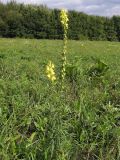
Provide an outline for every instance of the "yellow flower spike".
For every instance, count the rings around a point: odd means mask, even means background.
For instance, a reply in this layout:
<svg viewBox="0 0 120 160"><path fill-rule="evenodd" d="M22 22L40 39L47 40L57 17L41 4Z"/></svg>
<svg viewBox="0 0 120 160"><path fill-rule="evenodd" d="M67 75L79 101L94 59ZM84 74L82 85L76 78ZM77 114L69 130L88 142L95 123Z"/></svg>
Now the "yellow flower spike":
<svg viewBox="0 0 120 160"><path fill-rule="evenodd" d="M68 14L67 10L63 9L62 9L60 13L60 17L61 23L63 27L64 31L64 40L63 38L64 44L63 48L62 61L63 61L62 66L61 74L62 80L62 84L65 78L66 69L65 66L66 68L66 63L67 59L66 59L67 45L67 38L68 24L69 21Z"/></svg>
<svg viewBox="0 0 120 160"><path fill-rule="evenodd" d="M67 10L63 9L62 8L60 15L61 23L66 31L68 28L68 20L69 22Z"/></svg>
<svg viewBox="0 0 120 160"><path fill-rule="evenodd" d="M53 63L50 61L49 61L48 65L46 67L46 72L47 76L49 79L49 81L50 79L53 83L56 79L54 68L55 67Z"/></svg>

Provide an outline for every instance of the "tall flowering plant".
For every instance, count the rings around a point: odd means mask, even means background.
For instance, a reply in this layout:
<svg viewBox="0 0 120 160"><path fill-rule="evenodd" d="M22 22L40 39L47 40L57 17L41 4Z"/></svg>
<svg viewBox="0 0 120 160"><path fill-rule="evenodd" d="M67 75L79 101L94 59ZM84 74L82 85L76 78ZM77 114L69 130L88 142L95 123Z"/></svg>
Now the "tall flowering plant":
<svg viewBox="0 0 120 160"><path fill-rule="evenodd" d="M67 45L67 40L68 24L69 21L68 16L68 12L66 10L62 9L60 13L60 20L63 27L64 32L63 43L64 41L62 56L62 67L61 71L62 85L63 83L65 78L66 68L66 61ZM55 82L56 79L55 70L54 64L50 61L46 67L46 73L48 78L51 82Z"/></svg>
<svg viewBox="0 0 120 160"><path fill-rule="evenodd" d="M67 39L68 25L69 20L68 17L68 12L66 10L62 9L60 13L60 20L63 27L64 33L63 41L64 43L62 57L62 67L61 74L62 82L63 82L65 78L66 68L66 60L67 46Z"/></svg>

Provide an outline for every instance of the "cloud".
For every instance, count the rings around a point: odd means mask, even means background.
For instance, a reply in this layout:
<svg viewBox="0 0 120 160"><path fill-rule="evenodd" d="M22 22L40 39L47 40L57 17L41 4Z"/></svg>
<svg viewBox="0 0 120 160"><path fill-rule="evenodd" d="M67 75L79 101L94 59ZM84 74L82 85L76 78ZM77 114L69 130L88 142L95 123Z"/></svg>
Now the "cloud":
<svg viewBox="0 0 120 160"><path fill-rule="evenodd" d="M96 15L107 16L120 15L120 0L67 0L69 1L61 0L15 0L20 3L25 3L25 4L29 3L38 4L44 4L51 8L65 8L84 12L90 14ZM9 0L1 0L1 1L6 3L7 1L11 1Z"/></svg>

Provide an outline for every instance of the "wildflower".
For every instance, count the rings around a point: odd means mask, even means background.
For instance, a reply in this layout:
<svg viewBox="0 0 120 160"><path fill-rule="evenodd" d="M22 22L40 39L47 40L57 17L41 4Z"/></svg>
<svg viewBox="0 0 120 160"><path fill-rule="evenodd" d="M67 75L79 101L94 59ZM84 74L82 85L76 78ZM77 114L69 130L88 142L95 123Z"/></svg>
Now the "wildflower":
<svg viewBox="0 0 120 160"><path fill-rule="evenodd" d="M67 31L68 27L68 20L69 22L67 11L64 9L62 9L60 14L61 22L62 26L63 24L64 29L66 29Z"/></svg>
<svg viewBox="0 0 120 160"><path fill-rule="evenodd" d="M48 78L53 82L56 80L56 77L54 69L56 67L54 65L50 60L46 68L46 73Z"/></svg>
<svg viewBox="0 0 120 160"><path fill-rule="evenodd" d="M67 35L68 25L69 19L68 18L68 14L66 10L62 9L60 13L60 17L61 23L63 27L64 31L64 39L63 37L64 44L63 48L62 61L62 68L61 73L62 83L64 81L66 72L66 67L65 69L66 65L66 59L67 45Z"/></svg>

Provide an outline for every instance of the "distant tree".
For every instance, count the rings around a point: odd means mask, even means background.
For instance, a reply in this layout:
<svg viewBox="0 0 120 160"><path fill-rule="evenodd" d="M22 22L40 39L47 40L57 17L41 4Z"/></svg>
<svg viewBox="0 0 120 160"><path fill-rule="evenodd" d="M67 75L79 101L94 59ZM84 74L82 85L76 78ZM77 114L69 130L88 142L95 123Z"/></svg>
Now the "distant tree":
<svg viewBox="0 0 120 160"><path fill-rule="evenodd" d="M115 31L116 31L118 40L120 41L120 16L113 16L112 20L113 20Z"/></svg>
<svg viewBox="0 0 120 160"><path fill-rule="evenodd" d="M1 37L5 37L7 34L8 27L6 23L5 23L1 17L0 18L0 35Z"/></svg>
<svg viewBox="0 0 120 160"><path fill-rule="evenodd" d="M22 30L21 32L22 28L22 15L16 11L12 10L8 10L10 11L6 12L6 23L8 27L7 36L8 37L14 37L18 36L19 37L22 33L21 34Z"/></svg>
<svg viewBox="0 0 120 160"><path fill-rule="evenodd" d="M27 38L48 39L62 39L63 37L63 29L60 22L60 10L58 9L50 9L46 6L42 5L30 5L18 4L14 1L12 1L6 4L0 3L0 36L5 37L23 37ZM68 37L69 39L82 40L88 39L91 40L105 40L114 41L119 40L120 42L120 16L114 16L113 18L109 18L97 16L91 16L81 12L78 12L74 10L70 11L69 12L69 26Z"/></svg>
<svg viewBox="0 0 120 160"><path fill-rule="evenodd" d="M110 41L117 41L117 34L115 30L114 24L112 19L108 18L106 18L106 20L104 26L106 37L107 40Z"/></svg>

